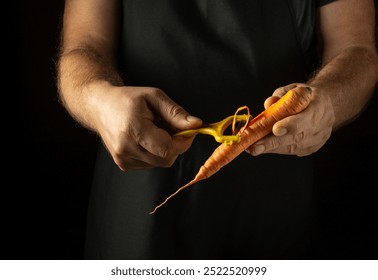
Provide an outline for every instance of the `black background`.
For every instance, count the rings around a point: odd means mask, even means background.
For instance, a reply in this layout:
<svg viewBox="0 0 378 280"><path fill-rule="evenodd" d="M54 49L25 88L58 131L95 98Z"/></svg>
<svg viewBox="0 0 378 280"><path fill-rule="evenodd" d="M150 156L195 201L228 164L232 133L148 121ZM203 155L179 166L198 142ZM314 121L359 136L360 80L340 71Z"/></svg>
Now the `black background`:
<svg viewBox="0 0 378 280"><path fill-rule="evenodd" d="M97 145L99 140L97 136L78 125L66 112L59 102L55 84L55 56L57 52L59 33L64 0L37 0L32 1L16 2L10 11L11 20L7 21L5 33L9 35L4 44L10 50L5 52L3 60L7 62L4 86L8 84L7 90L3 90L3 137L4 147L2 196L1 210L3 243L0 259L82 259L86 210ZM319 259L378 259L378 192L377 188L378 162L377 142L378 98L377 93L362 115L353 123L334 134L332 138L317 154L317 175L319 182L319 196L320 222L324 232L320 242L326 247L320 251Z"/></svg>

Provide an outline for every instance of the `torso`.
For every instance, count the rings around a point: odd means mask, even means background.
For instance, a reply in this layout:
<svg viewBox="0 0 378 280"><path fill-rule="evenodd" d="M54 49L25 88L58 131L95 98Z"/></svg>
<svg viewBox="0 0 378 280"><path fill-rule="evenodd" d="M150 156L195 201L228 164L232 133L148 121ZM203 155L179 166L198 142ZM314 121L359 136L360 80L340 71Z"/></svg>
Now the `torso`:
<svg viewBox="0 0 378 280"><path fill-rule="evenodd" d="M211 137L199 135L187 152L180 156L172 168L157 168L139 171L121 172L111 159L104 148L100 151L92 193L88 221L87 258L136 259L242 259L298 258L305 252L309 243L314 211L313 204L313 175L311 157L300 158L288 156L266 155L255 157L243 154L210 178L185 190L153 215L147 214L162 200L192 178L218 144ZM250 1L217 0L209 1L185 1L163 0L158 1L124 0L121 57L120 64L129 85L160 87L174 100L191 113L200 117L207 122L214 122L234 113L239 106L248 105L254 116L263 110L263 101L270 96L275 88L295 82L304 82L312 69L314 53L312 46L314 35L315 1L290 1L272 0Z"/></svg>

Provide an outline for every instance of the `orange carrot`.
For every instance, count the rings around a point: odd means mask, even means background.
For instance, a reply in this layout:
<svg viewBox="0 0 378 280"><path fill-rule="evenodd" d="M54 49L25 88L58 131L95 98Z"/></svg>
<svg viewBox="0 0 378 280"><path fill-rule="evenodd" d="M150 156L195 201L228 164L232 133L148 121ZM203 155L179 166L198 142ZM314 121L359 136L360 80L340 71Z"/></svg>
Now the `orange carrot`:
<svg viewBox="0 0 378 280"><path fill-rule="evenodd" d="M194 179L180 188L168 197L160 204L154 208L155 209L149 213L151 214L155 213L157 209L164 205L168 200L184 189L200 181L208 178L218 172L220 169L228 164L244 151L259 140L270 133L275 123L284 118L298 113L304 110L309 104L311 100L311 88L307 87L297 87L289 91L277 101L250 121L244 130L240 132L240 142L237 142L230 145L223 143L215 149L211 156L208 159L201 167Z"/></svg>

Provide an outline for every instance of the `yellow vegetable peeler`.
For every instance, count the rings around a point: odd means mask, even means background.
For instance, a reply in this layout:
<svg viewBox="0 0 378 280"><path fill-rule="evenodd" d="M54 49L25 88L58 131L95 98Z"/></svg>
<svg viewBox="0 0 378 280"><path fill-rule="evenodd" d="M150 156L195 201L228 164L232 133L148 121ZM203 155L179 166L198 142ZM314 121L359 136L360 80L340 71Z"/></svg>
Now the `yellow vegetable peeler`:
<svg viewBox="0 0 378 280"><path fill-rule="evenodd" d="M234 115L229 116L222 120L218 122L204 125L196 129L190 129L181 131L174 134L174 136L178 136L189 137L199 134L205 134L213 136L215 140L220 143L224 143L230 146L234 142L240 142L240 136L235 129L236 123L244 123L243 127L240 131L244 130L247 125L250 118L249 110L247 106L243 106L236 111ZM232 124L232 135L224 135L225 130ZM239 111L244 109L248 110L248 114L244 114L240 115L237 114Z"/></svg>

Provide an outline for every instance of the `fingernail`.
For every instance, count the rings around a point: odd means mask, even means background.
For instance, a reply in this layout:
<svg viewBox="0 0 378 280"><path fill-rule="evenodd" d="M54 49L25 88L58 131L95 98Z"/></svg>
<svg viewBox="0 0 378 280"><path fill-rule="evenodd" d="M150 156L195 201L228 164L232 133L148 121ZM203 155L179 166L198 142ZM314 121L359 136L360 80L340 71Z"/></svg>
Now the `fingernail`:
<svg viewBox="0 0 378 280"><path fill-rule="evenodd" d="M284 127L278 127L275 131L275 135L278 136L282 136L286 134L287 133L287 129Z"/></svg>
<svg viewBox="0 0 378 280"><path fill-rule="evenodd" d="M256 145L253 150L253 154L256 155L258 155L264 152L265 150L265 146L263 145Z"/></svg>
<svg viewBox="0 0 378 280"><path fill-rule="evenodd" d="M190 115L186 117L186 120L189 122L201 122L201 119L198 118Z"/></svg>
<svg viewBox="0 0 378 280"><path fill-rule="evenodd" d="M250 154L250 153L249 149L246 149L245 151L246 153Z"/></svg>
<svg viewBox="0 0 378 280"><path fill-rule="evenodd" d="M306 88L310 94L312 92L312 88L310 87L306 87Z"/></svg>

